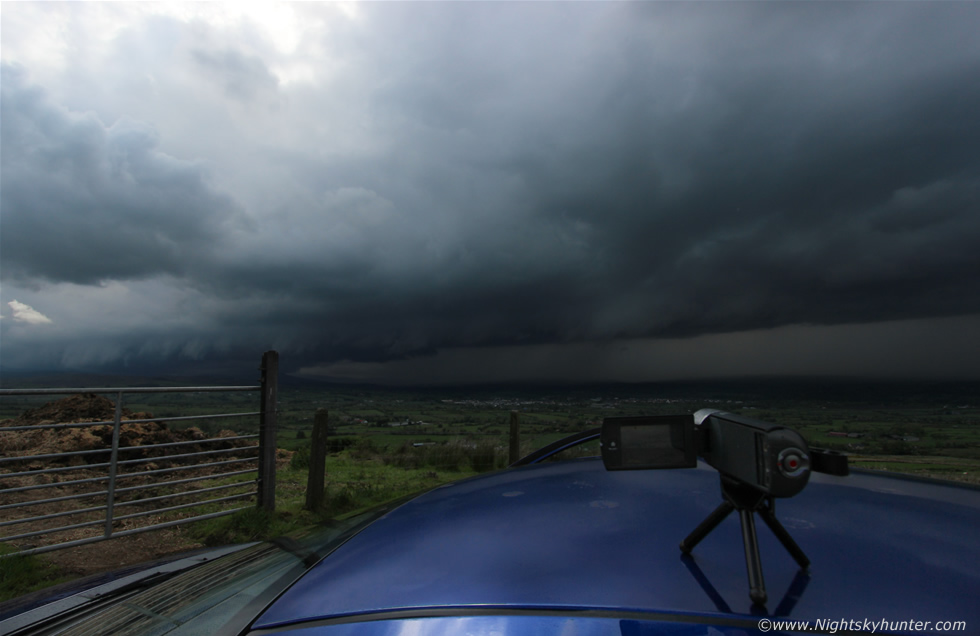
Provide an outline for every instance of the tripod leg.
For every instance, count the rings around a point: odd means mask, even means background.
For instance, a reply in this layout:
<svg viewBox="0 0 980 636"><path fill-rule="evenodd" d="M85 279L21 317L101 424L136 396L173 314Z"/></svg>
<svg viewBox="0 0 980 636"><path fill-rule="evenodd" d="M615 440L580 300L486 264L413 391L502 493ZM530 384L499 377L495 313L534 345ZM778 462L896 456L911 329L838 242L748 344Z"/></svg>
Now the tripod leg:
<svg viewBox="0 0 980 636"><path fill-rule="evenodd" d="M773 533L787 550L801 568L805 570L809 567L810 563L809 559L784 527L773 514L771 509L761 507L757 510L764 521Z"/></svg>
<svg viewBox="0 0 980 636"><path fill-rule="evenodd" d="M753 511L745 509L739 509L750 591L750 597L753 602L759 605L764 605L767 599L755 526Z"/></svg>
<svg viewBox="0 0 980 636"><path fill-rule="evenodd" d="M726 500L721 504L686 537L680 544L681 551L685 554L689 554L699 542L724 520L735 508L733 505Z"/></svg>

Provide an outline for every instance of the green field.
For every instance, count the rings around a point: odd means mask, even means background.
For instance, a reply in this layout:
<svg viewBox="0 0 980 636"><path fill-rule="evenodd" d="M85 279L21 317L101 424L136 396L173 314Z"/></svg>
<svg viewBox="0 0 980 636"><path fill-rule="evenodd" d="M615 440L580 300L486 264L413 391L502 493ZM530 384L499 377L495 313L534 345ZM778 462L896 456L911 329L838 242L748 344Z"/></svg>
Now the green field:
<svg viewBox="0 0 980 636"><path fill-rule="evenodd" d="M518 412L522 451L529 452L563 436L599 426L603 418L613 416L688 413L704 408L719 409L796 428L812 445L845 452L857 457L898 456L904 461L888 463L888 469L917 472L916 464L927 465L930 457L959 460L969 476L980 456L980 387L975 384L889 384L753 382L736 383L544 388L463 388L403 390L325 385L284 379L279 392L278 445L291 451L306 445L317 409L328 410L332 436L369 440L376 452L393 452L414 444L492 444L506 450L511 412ZM124 406L132 411L147 411L160 418L258 410L258 393L139 394L125 395ZM247 433L257 431L258 418L205 419L171 424L176 427L195 426L211 435L225 428ZM0 399L0 419L10 417L53 398L8 396Z"/></svg>

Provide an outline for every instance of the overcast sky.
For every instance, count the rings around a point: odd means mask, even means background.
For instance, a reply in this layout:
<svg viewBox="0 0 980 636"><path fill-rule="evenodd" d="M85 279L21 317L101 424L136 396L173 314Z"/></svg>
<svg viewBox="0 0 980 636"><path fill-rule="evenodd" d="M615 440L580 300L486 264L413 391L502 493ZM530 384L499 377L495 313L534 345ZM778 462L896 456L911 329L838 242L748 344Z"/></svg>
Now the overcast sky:
<svg viewBox="0 0 980 636"><path fill-rule="evenodd" d="M279 349L284 369L328 378L399 383L441 383L522 380L631 381L749 375L980 378L980 2L402 3L192 4L5 2L2 6L2 182L0 186L0 363L4 369L191 369L231 363L253 368L264 350Z"/></svg>

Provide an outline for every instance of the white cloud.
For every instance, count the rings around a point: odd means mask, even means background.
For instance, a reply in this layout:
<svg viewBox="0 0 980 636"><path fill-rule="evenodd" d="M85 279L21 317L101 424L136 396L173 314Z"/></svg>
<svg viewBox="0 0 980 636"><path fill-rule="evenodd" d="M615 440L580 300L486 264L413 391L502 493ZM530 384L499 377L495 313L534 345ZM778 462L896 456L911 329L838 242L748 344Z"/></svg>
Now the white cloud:
<svg viewBox="0 0 980 636"><path fill-rule="evenodd" d="M40 312L28 305L14 300L8 302L8 306L13 310L12 319L17 322L21 322L31 324L51 324L52 320Z"/></svg>

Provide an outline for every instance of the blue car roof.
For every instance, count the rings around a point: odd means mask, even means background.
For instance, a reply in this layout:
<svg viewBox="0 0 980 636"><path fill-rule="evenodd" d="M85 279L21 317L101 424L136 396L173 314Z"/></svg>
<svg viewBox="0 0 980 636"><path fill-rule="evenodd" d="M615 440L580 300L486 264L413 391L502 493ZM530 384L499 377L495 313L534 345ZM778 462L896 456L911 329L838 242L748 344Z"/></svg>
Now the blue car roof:
<svg viewBox="0 0 980 636"><path fill-rule="evenodd" d="M813 474L809 486L797 497L776 500L776 515L811 560L809 572L804 574L764 524L758 524L759 543L769 600L764 609L750 604L739 516L733 514L693 549L692 558L683 558L677 544L721 503L718 473L705 466L682 470L606 471L598 458L532 465L441 486L386 513L325 558L270 605L251 627L258 629L338 624L396 616L531 613L559 616L564 612L593 612L597 616L719 624L735 617L757 622L759 615L811 620L964 620L969 627L980 625L977 527L980 523L980 490L866 474L837 477Z"/></svg>

